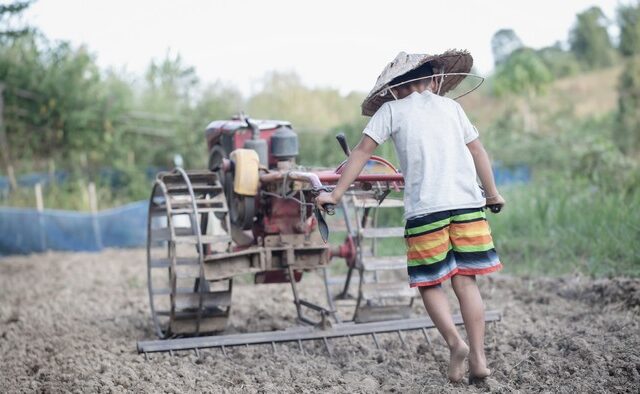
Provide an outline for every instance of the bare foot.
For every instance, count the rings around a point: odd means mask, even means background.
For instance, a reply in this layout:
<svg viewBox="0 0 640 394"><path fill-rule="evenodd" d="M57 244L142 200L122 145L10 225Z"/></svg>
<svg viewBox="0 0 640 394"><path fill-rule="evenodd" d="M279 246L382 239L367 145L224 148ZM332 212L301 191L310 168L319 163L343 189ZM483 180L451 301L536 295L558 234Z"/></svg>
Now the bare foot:
<svg viewBox="0 0 640 394"><path fill-rule="evenodd" d="M486 360L483 354L480 356L472 354L469 358L469 381L471 385L475 381L481 380L489 376L491 372L486 366Z"/></svg>
<svg viewBox="0 0 640 394"><path fill-rule="evenodd" d="M462 381L465 371L464 366L464 362L469 353L469 348L465 343L461 341L457 346L450 348L450 361L448 369L448 377L450 381L456 383Z"/></svg>

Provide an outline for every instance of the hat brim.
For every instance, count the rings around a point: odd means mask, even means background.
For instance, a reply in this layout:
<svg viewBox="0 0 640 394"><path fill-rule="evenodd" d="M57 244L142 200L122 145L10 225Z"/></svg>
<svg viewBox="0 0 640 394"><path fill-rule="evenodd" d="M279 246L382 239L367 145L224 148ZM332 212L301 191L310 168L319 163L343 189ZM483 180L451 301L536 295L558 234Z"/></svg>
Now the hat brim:
<svg viewBox="0 0 640 394"><path fill-rule="evenodd" d="M372 116L385 102L395 100L390 94L386 94L389 84L392 80L413 70L429 62L431 63L435 73L469 73L473 64L473 59L468 51L456 50L450 50L438 55L419 54L411 55L402 52L390 63L385 68L378 78L375 86L367 96L361 106L363 116ZM445 75L440 90L440 95L443 95L460 84L467 75Z"/></svg>

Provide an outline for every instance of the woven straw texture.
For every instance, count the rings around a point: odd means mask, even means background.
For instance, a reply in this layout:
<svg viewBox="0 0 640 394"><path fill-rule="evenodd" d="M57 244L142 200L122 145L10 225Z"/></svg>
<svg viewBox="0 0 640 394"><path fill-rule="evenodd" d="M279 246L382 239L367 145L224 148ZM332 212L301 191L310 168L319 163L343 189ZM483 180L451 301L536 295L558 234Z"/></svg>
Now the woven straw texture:
<svg viewBox="0 0 640 394"><path fill-rule="evenodd" d="M386 102L394 99L386 90L390 82L397 77L415 69L430 61L435 73L469 73L473 64L473 59L469 52L461 50L449 50L439 55L419 54L408 54L404 52L400 52L393 61L387 65L379 76L374 87L363 102L361 106L362 110L362 115L371 116ZM440 94L443 95L457 86L465 77L465 75L445 75Z"/></svg>

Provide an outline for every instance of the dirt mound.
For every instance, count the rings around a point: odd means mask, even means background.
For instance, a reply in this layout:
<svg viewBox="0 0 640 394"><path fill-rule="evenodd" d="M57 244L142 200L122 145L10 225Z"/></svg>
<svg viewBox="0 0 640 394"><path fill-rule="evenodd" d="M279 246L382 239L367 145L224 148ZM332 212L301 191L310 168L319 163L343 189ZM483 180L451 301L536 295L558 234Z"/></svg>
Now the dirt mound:
<svg viewBox="0 0 640 394"><path fill-rule="evenodd" d="M446 380L447 349L435 331L430 330L431 346L418 332L406 334L406 348L395 334L379 335L381 349L377 350L370 337L332 340L334 357L329 356L321 342L306 342L303 355L294 344L278 345L276 353L268 346L230 349L226 358L220 350L203 350L199 360L192 352L180 352L174 358L166 354L154 354L148 362L134 350L136 340L153 338L149 314L144 253L140 251L107 251L99 254L48 254L3 259L0 267L0 392L36 391L57 392L163 391L170 392L449 392L637 392L640 385L640 315L638 305L638 280L621 278L591 281L584 278L511 278L497 275L479 280L487 308L501 310L503 321L488 325L486 349L493 376L480 386L450 385ZM235 285L233 299L234 308L229 330L233 332L282 329L295 324L295 313L289 288L285 285ZM306 275L301 286L305 297L322 296L316 275ZM423 312L420 305L416 305L416 314Z"/></svg>
<svg viewBox="0 0 640 394"><path fill-rule="evenodd" d="M640 308L640 280L628 278L614 278L612 279L601 279L585 284L577 294L578 298L590 303L608 305L614 304L626 309L636 309Z"/></svg>

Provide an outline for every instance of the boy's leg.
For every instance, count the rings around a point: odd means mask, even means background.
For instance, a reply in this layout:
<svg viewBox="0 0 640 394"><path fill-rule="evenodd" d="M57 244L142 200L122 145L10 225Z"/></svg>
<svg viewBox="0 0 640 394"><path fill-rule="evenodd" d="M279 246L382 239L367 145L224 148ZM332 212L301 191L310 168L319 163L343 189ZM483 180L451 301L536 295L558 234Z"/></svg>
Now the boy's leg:
<svg viewBox="0 0 640 394"><path fill-rule="evenodd" d="M486 359L484 351L485 319L483 302L474 276L461 275L459 274L452 277L452 286L460 304L461 312L467 333L470 347L469 363L470 369L470 376L473 378L483 378L489 375L490 371L486 366Z"/></svg>
<svg viewBox="0 0 640 394"><path fill-rule="evenodd" d="M419 288L425 307L431 319L449 347L450 351L450 361L448 371L448 377L453 382L458 382L462 380L465 371L464 366L464 361L469 353L469 348L465 343L456 328L452 318L451 312L447 298L441 286L424 286Z"/></svg>

